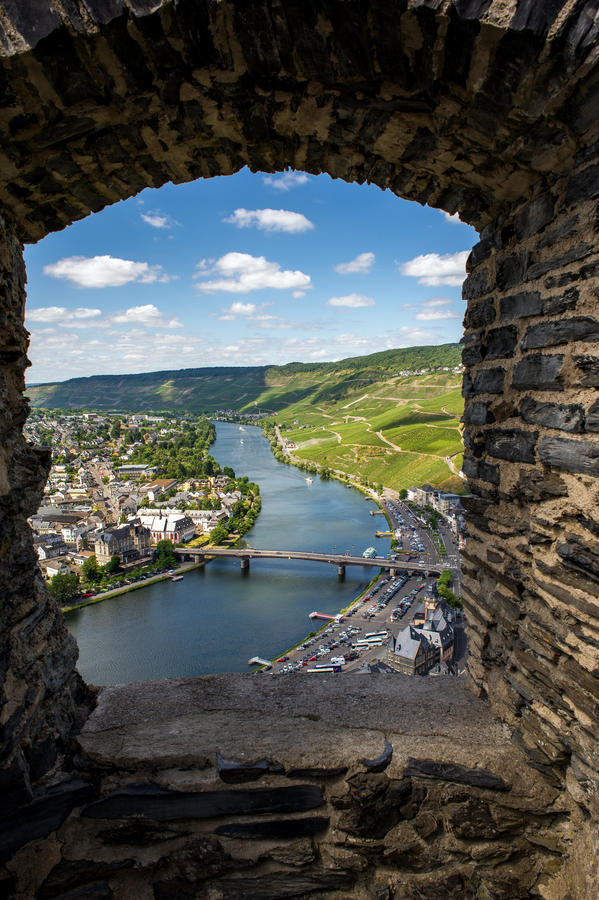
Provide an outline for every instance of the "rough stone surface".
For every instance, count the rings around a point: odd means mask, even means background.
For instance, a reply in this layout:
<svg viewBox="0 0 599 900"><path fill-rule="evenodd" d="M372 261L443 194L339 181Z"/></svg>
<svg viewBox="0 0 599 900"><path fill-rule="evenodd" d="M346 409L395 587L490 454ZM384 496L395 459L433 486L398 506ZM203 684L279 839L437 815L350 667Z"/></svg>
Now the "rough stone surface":
<svg viewBox="0 0 599 900"><path fill-rule="evenodd" d="M291 777L346 779L338 799L325 802L332 838L313 860L302 837L293 846L202 833L172 838L180 823L144 824L164 854L159 859L123 848L137 864L68 888L82 896L196 897L199 883L207 896L315 895L398 897L594 897L597 880L596 828L599 817L599 746L596 705L599 635L596 406L599 371L597 349L599 146L599 32L592 2L568 2L317 0L222 0L0 0L0 334L0 581L0 767L5 813L14 816L37 796L49 768L59 766L88 701L75 670L76 650L38 575L26 520L38 504L49 463L47 451L25 445L22 435L27 336L23 328L24 271L20 246L150 186L232 173L244 167L270 172L291 168L361 183L368 181L403 197L456 213L479 230L480 240L468 259L464 350L465 468L472 496L464 501L468 524L463 583L467 622L470 684L511 731L512 748L520 747L522 777L543 779L586 814L568 834L566 862L561 867L564 818L529 809L516 823L474 785L433 786L424 776L406 775L407 758L431 760L428 710L411 707L410 722L388 697L389 734L406 732L387 769L355 779L350 760L377 759L388 735L369 711L376 702L360 694L359 729L350 733L330 697L331 721L308 719L317 743L307 747L281 714L282 683L261 698L260 716L273 740L248 719L233 691L185 725L201 737L196 750L176 728L168 733L153 721L156 688L148 688L146 723L115 714L114 730L85 731L81 747L104 799L128 783L115 774L128 766L148 785L157 771L164 789L198 792L198 778L211 791L215 752L242 765L238 777L261 774L259 789ZM493 731L469 745L427 693L444 746L435 761L490 771L511 785L507 760L493 760ZM72 815L61 827L74 859L97 859L99 821ZM32 893L34 840L19 850L0 873L0 886L22 898ZM252 735L252 747L239 747L227 722ZM47 857L62 852L51 834L38 840ZM285 775L255 765L269 758L284 767ZM99 762L104 756L114 771L112 785ZM101 830L116 835L120 826L114 820Z"/></svg>

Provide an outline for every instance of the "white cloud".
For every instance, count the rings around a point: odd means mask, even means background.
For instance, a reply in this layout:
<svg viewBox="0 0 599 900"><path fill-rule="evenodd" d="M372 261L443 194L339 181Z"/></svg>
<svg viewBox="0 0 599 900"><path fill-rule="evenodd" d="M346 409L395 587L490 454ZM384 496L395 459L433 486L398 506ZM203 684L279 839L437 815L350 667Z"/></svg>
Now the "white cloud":
<svg viewBox="0 0 599 900"><path fill-rule="evenodd" d="M161 212L160 210L154 210L147 213L140 213L140 218L147 224L158 229L168 229L180 224L170 216Z"/></svg>
<svg viewBox="0 0 599 900"><path fill-rule="evenodd" d="M79 321L83 321L99 317L103 314L100 309L90 308L84 308L68 309L64 307L51 306L51 307L27 309L27 319L31 322L54 323L65 325L72 325Z"/></svg>
<svg viewBox="0 0 599 900"><path fill-rule="evenodd" d="M291 188L305 184L309 181L309 177L304 173L292 171L288 171L281 175L273 176L264 176L263 183L275 189L281 191L289 191Z"/></svg>
<svg viewBox="0 0 599 900"><path fill-rule="evenodd" d="M128 308L122 313L117 314L111 317L111 322L115 324L136 324L148 327L164 327L169 328L182 327L182 323L175 318L169 318L163 315L154 304L147 304Z"/></svg>
<svg viewBox="0 0 599 900"><path fill-rule="evenodd" d="M442 255L435 253L420 255L400 265L401 274L417 278L419 283L428 286L436 286L444 284L452 286L460 286L466 278L465 265L470 251L466 250L452 254L446 254Z"/></svg>
<svg viewBox="0 0 599 900"><path fill-rule="evenodd" d="M80 288L98 288L122 286L131 282L145 283L166 282L170 279L159 265L152 266L146 262L136 262L107 255L102 255L89 258L81 256L64 258L54 263L45 266L43 270L44 274L68 280Z"/></svg>
<svg viewBox="0 0 599 900"><path fill-rule="evenodd" d="M450 319L456 319L460 317L449 310L443 309L436 309L432 308L430 309L426 309L416 314L416 320L424 321L428 321Z"/></svg>
<svg viewBox="0 0 599 900"><path fill-rule="evenodd" d="M235 315L249 315L253 314L256 310L256 305L251 303L245 303L237 301L232 304L230 308L230 312Z"/></svg>
<svg viewBox="0 0 599 900"><path fill-rule="evenodd" d="M460 218L459 213L450 214L442 209L441 211L442 215L448 222L456 224L464 224Z"/></svg>
<svg viewBox="0 0 599 900"><path fill-rule="evenodd" d="M203 292L223 291L233 293L247 293L268 288L282 290L297 288L311 288L311 277L298 270L282 270L280 264L267 260L264 256L254 257L249 254L237 252L229 252L214 262L211 269L207 260L200 261L196 278L201 277L205 274L215 274L220 277L206 281L197 281L196 288Z"/></svg>
<svg viewBox="0 0 599 900"><path fill-rule="evenodd" d="M453 302L452 298L440 297L435 297L427 300L422 303L422 306L430 308L434 308L450 306Z"/></svg>
<svg viewBox="0 0 599 900"><path fill-rule="evenodd" d="M315 227L313 223L302 214L284 209L275 210L270 208L251 210L243 208L237 208L234 213L223 221L235 225L240 228L250 227L254 226L268 232L302 233Z"/></svg>
<svg viewBox="0 0 599 900"><path fill-rule="evenodd" d="M353 293L348 295L336 297L332 297L327 301L327 305L337 307L348 307L352 308L369 307L376 305L374 299L357 293Z"/></svg>
<svg viewBox="0 0 599 900"><path fill-rule="evenodd" d="M369 272L375 260L375 254L371 252L365 252L360 254L350 262L337 264L333 267L335 271L341 274L366 273Z"/></svg>

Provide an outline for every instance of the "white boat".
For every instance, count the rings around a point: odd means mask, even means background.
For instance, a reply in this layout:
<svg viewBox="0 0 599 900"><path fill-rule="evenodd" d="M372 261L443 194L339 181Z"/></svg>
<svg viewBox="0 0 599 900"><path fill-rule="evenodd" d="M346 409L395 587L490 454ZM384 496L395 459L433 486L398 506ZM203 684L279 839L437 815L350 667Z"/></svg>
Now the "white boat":
<svg viewBox="0 0 599 900"><path fill-rule="evenodd" d="M245 428L244 427L240 425L239 428L240 431L244 432L245 430Z"/></svg>
<svg viewBox="0 0 599 900"><path fill-rule="evenodd" d="M244 444L244 440L242 439L240 439L240 444Z"/></svg>
<svg viewBox="0 0 599 900"><path fill-rule="evenodd" d="M313 479L311 477L307 477L304 479L307 484L310 485L313 483Z"/></svg>
<svg viewBox="0 0 599 900"><path fill-rule="evenodd" d="M170 577L170 579L173 583L174 582L183 580L184 576L182 575L174 575Z"/></svg>
<svg viewBox="0 0 599 900"><path fill-rule="evenodd" d="M377 554L377 553L374 547L370 547L363 551L362 557L371 559L376 558Z"/></svg>

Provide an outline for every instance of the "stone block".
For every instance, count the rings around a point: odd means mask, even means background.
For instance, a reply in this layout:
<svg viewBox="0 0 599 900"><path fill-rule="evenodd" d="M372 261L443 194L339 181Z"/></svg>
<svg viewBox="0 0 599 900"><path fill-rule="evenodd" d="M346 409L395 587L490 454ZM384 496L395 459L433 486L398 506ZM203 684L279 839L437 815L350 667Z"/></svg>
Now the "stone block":
<svg viewBox="0 0 599 900"><path fill-rule="evenodd" d="M524 281L528 259L528 255L526 251L519 251L518 253L505 256L499 259L497 263L497 267L496 282L499 289L503 291L508 290L514 287Z"/></svg>
<svg viewBox="0 0 599 900"><path fill-rule="evenodd" d="M516 234L519 240L525 240L543 229L553 219L556 197L547 191L528 203L515 217L514 223Z"/></svg>
<svg viewBox="0 0 599 900"><path fill-rule="evenodd" d="M278 763L269 758L266 758L250 763L241 762L225 758L219 753L217 753L217 766L220 778L227 783L233 784L247 782L259 779L261 776L269 774L284 774L284 768Z"/></svg>
<svg viewBox="0 0 599 900"><path fill-rule="evenodd" d="M559 345L575 341L592 342L599 341L599 322L590 316L569 318L548 322L542 322L529 326L521 343L522 349L526 350Z"/></svg>
<svg viewBox="0 0 599 900"><path fill-rule="evenodd" d="M493 298L488 298L483 301L475 305L471 303L466 310L465 321L467 327L471 329L475 329L484 327L494 322L496 317L495 302Z"/></svg>
<svg viewBox="0 0 599 900"><path fill-rule="evenodd" d="M479 268L467 277L463 285L462 292L463 299L470 301L484 295L489 291L488 272L486 268Z"/></svg>
<svg viewBox="0 0 599 900"><path fill-rule="evenodd" d="M500 482L500 472L498 466L490 464L480 460L476 460L469 456L465 456L464 459L462 469L467 478L472 478L482 480L491 484L498 485Z"/></svg>
<svg viewBox="0 0 599 900"><path fill-rule="evenodd" d="M30 803L20 808L19 811L5 817L0 828L0 862L8 859L20 847L31 841L44 837L56 830L74 808L89 801L95 792L90 785L78 778L65 778L37 796Z"/></svg>
<svg viewBox="0 0 599 900"><path fill-rule="evenodd" d="M524 431L517 429L506 429L485 431L485 445L486 451L490 456L514 462L534 463L535 459L535 448L538 436L537 432Z"/></svg>
<svg viewBox="0 0 599 900"><path fill-rule="evenodd" d="M599 387L599 358L590 356L580 356L576 355L572 358L577 369L581 374L579 380L580 387Z"/></svg>
<svg viewBox="0 0 599 900"><path fill-rule="evenodd" d="M498 394L502 393L505 379L505 369L501 367L485 368L477 371L473 378L469 371L464 374L462 393L464 397L468 398L486 393L494 394Z"/></svg>
<svg viewBox="0 0 599 900"><path fill-rule="evenodd" d="M539 291L523 291L500 299L501 319L507 320L539 315L542 311L541 295Z"/></svg>
<svg viewBox="0 0 599 900"><path fill-rule="evenodd" d="M411 776L417 776L490 790L504 792L510 790L509 786L502 778L487 770L476 768L469 769L449 763L444 763L428 759L409 758L405 774Z"/></svg>
<svg viewBox="0 0 599 900"><path fill-rule="evenodd" d="M484 354L484 359L489 360L511 357L518 341L518 332L516 327L511 325L491 329L487 333L485 341L486 348Z"/></svg>
<svg viewBox="0 0 599 900"><path fill-rule="evenodd" d="M512 379L512 386L519 390L542 390L560 391L564 389L561 372L564 359L563 355L530 354L518 362L514 368Z"/></svg>
<svg viewBox="0 0 599 900"><path fill-rule="evenodd" d="M301 812L320 807L324 801L320 787L307 784L274 788L193 792L171 791L152 784L137 784L117 791L105 798L88 805L82 812L83 817L113 819L133 817L143 817L159 821L264 813L269 814Z"/></svg>
<svg viewBox="0 0 599 900"><path fill-rule="evenodd" d="M483 401L472 401L466 405L463 417L464 424L480 425L495 422L495 417L488 404Z"/></svg>
<svg viewBox="0 0 599 900"><path fill-rule="evenodd" d="M599 197L599 164L593 164L572 176L568 183L566 191L566 204L569 206L592 199Z"/></svg>
<svg viewBox="0 0 599 900"><path fill-rule="evenodd" d="M324 816L313 816L293 819L273 819L223 824L217 827L214 832L216 835L236 838L257 839L275 838L280 839L292 839L313 835L329 827L329 818Z"/></svg>
<svg viewBox="0 0 599 900"><path fill-rule="evenodd" d="M599 442L595 442L556 437L542 437L538 445L538 455L541 462L548 466L578 474L585 474L595 476L599 475Z"/></svg>
<svg viewBox="0 0 599 900"><path fill-rule="evenodd" d="M599 400L594 402L586 413L585 429L590 432L595 432L599 431Z"/></svg>
<svg viewBox="0 0 599 900"><path fill-rule="evenodd" d="M580 404L561 404L540 402L527 397L520 406L520 414L525 422L574 433L583 433L585 425L585 410ZM599 415L596 428L599 430Z"/></svg>

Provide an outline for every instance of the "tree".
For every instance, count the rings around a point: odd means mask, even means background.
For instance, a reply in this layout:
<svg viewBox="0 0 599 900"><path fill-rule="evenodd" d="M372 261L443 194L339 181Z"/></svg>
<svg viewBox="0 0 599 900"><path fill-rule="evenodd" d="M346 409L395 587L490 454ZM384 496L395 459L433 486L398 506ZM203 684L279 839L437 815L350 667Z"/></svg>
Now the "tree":
<svg viewBox="0 0 599 900"><path fill-rule="evenodd" d="M93 584L98 583L102 577L102 573L97 561L96 555L91 555L83 564L81 568L81 574L84 580Z"/></svg>
<svg viewBox="0 0 599 900"><path fill-rule="evenodd" d="M108 562L104 568L105 574L111 575L117 573L121 568L121 561L119 555L113 555Z"/></svg>
<svg viewBox="0 0 599 900"><path fill-rule="evenodd" d="M404 488L399 491L399 498L403 500L407 498L408 494L408 490Z"/></svg>
<svg viewBox="0 0 599 900"><path fill-rule="evenodd" d="M50 595L62 606L80 594L79 581L77 575L68 573L70 574L56 574L51 580L49 587Z"/></svg>
<svg viewBox="0 0 599 900"><path fill-rule="evenodd" d="M172 541L164 539L157 543L155 561L159 568L173 568L177 563L177 558L174 553L173 545Z"/></svg>

